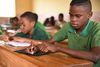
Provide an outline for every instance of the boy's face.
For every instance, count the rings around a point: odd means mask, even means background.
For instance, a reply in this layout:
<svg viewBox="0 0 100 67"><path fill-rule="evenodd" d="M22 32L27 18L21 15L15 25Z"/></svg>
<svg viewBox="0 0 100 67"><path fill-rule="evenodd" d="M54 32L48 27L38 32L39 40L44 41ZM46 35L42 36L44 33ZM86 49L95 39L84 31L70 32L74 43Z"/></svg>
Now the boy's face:
<svg viewBox="0 0 100 67"><path fill-rule="evenodd" d="M58 17L59 21L63 21L63 17L61 16Z"/></svg>
<svg viewBox="0 0 100 67"><path fill-rule="evenodd" d="M10 24L12 24L12 26L16 26L18 23L18 21L12 21L14 22Z"/></svg>
<svg viewBox="0 0 100 67"><path fill-rule="evenodd" d="M70 12L69 10L71 24L75 29L79 29L84 27L90 17L92 16L92 12L89 11L86 7L82 6L77 6L75 5L70 7Z"/></svg>
<svg viewBox="0 0 100 67"><path fill-rule="evenodd" d="M26 17L22 17L21 19L20 17L21 28L21 32L26 33L24 34L29 33L32 31L32 30L35 22L30 22Z"/></svg>

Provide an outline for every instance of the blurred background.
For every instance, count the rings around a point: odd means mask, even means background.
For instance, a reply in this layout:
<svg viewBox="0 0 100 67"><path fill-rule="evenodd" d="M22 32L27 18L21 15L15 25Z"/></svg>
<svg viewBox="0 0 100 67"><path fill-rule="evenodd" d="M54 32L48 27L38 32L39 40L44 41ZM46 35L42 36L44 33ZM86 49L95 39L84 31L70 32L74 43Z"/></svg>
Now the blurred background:
<svg viewBox="0 0 100 67"><path fill-rule="evenodd" d="M69 11L69 5L71 0L12 0L14 1L10 3L12 4L11 6L13 5L13 7L9 8L9 6L8 9L10 9L11 11L9 12L14 13L16 13L12 15L14 16L7 16L9 17L1 16L0 14L0 24L7 22L8 22L8 19L7 18L15 16L18 16L19 18L20 14L21 14L26 11L30 11L35 12L39 15L39 22L40 20L43 24L43 22L47 17L54 16L56 20L57 18L59 13L63 13L65 17L63 18L67 21L69 21L69 15L68 17ZM93 13L94 13L92 18L91 19L93 20L100 21L100 6L99 8L100 4L99 5L100 1L100 0L91 0L93 8ZM3 3L4 5L3 8L4 9L6 9L8 8L6 7L4 7L5 6L7 5L5 4L11 1L9 0L5 0L5 1L6 2L2 2L3 0L0 0L1 1L2 5ZM9 11L5 10L2 14L5 14L5 11L7 12ZM2 10L0 6L0 12ZM13 4L11 3L15 3Z"/></svg>

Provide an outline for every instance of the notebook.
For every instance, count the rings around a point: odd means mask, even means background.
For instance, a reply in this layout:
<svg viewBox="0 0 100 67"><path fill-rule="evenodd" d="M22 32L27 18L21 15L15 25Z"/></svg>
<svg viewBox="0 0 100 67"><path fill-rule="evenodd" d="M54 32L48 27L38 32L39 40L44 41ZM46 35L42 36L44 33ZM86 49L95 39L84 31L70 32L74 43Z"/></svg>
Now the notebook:
<svg viewBox="0 0 100 67"><path fill-rule="evenodd" d="M8 45L17 46L23 47L21 46L30 46L31 44L30 43L22 42L10 41L5 43Z"/></svg>

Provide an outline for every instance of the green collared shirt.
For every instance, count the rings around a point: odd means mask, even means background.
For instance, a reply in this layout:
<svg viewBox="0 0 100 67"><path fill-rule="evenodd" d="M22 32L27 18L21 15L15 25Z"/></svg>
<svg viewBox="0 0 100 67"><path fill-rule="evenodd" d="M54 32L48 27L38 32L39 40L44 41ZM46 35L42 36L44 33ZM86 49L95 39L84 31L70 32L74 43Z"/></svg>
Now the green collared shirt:
<svg viewBox="0 0 100 67"><path fill-rule="evenodd" d="M17 26L12 26L11 29L18 30L20 27L20 25L15 25Z"/></svg>
<svg viewBox="0 0 100 67"><path fill-rule="evenodd" d="M45 40L49 39L50 36L49 35L46 31L44 26L39 22L36 22L36 24L34 28L34 31L33 31L31 39L36 40ZM26 38L30 38L29 35L30 34L19 33L15 35L17 36Z"/></svg>
<svg viewBox="0 0 100 67"><path fill-rule="evenodd" d="M0 35L4 34L3 33L2 27L0 25Z"/></svg>
<svg viewBox="0 0 100 67"><path fill-rule="evenodd" d="M89 20L86 26L83 30L83 31L79 33L81 34L77 34L75 29L71 26L70 22L66 23L64 27L59 31L55 34L54 39L56 41L62 41L66 39L68 39L68 48L78 50L86 51L90 51L93 47L100 46L100 23L97 23ZM100 63L99 66L96 66L97 64L94 66L99 67L100 67Z"/></svg>

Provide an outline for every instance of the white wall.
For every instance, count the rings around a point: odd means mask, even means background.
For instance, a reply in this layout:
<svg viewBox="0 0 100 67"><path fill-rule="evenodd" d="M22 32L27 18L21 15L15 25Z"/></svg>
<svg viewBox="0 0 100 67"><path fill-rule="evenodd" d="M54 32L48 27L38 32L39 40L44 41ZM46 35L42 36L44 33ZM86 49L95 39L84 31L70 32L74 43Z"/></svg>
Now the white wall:
<svg viewBox="0 0 100 67"><path fill-rule="evenodd" d="M59 13L63 13L67 16L66 14L68 14L69 8L69 4L71 0L34 0L33 5L33 12L34 12L38 13L40 17L38 18L42 21L45 21L43 20L47 17L54 16L57 18L57 17Z"/></svg>
<svg viewBox="0 0 100 67"><path fill-rule="evenodd" d="M41 21L45 21L43 20L47 17L54 16L57 18L58 14L60 13L64 13L66 21L67 19L68 21L68 19L69 5L71 1L72 0L33 0L33 4L32 7L33 5L33 10L31 11L38 13L39 15L39 20ZM94 15L98 15L99 16L98 14L100 13L100 7L99 9L100 3L99 5L100 1L100 0L91 0L93 7L93 9Z"/></svg>

